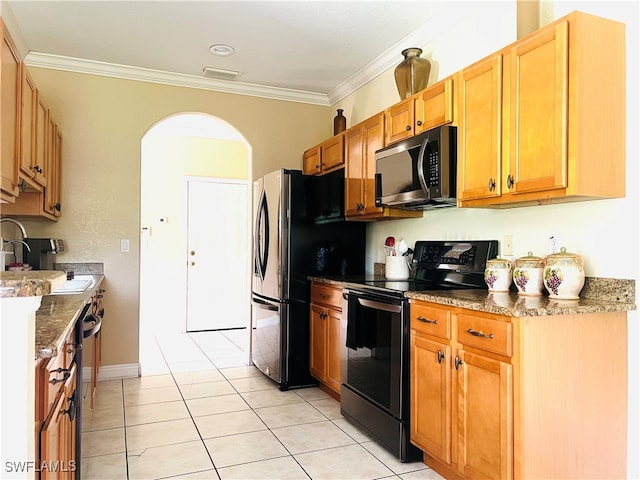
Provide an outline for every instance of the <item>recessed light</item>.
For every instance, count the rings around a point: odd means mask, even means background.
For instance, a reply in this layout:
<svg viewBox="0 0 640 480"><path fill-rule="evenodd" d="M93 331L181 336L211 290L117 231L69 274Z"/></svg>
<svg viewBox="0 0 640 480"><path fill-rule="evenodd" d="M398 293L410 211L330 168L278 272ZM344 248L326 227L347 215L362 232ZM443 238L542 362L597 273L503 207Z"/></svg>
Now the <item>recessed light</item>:
<svg viewBox="0 0 640 480"><path fill-rule="evenodd" d="M210 52L215 55L220 56L229 56L233 54L235 50L234 49L234 48L228 45L224 44L214 44L209 47Z"/></svg>

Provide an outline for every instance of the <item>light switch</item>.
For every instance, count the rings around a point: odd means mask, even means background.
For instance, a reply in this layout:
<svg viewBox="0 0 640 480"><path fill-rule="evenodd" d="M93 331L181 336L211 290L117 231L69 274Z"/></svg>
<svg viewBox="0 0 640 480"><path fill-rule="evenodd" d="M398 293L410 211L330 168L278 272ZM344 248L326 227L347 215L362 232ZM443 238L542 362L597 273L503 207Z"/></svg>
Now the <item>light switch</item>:
<svg viewBox="0 0 640 480"><path fill-rule="evenodd" d="M129 239L121 239L121 253L128 253L130 248Z"/></svg>

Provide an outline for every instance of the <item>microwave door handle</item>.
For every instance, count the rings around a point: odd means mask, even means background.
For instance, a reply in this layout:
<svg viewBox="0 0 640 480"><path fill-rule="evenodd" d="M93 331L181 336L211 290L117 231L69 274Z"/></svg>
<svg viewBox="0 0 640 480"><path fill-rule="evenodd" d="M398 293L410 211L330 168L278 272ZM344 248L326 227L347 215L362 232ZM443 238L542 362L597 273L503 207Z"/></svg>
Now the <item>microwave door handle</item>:
<svg viewBox="0 0 640 480"><path fill-rule="evenodd" d="M424 174L424 157L427 146L429 142L429 138L427 137L422 144L419 151L417 168L418 166L418 178L421 186L427 196L429 196L429 188L426 180Z"/></svg>

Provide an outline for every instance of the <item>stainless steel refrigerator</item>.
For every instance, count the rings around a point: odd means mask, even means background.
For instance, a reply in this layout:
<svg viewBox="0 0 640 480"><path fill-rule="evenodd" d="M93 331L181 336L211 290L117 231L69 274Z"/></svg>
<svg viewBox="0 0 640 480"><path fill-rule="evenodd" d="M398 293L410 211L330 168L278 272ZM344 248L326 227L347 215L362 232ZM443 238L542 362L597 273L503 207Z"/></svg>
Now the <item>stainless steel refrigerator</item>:
<svg viewBox="0 0 640 480"><path fill-rule="evenodd" d="M344 222L344 181L343 172L322 176L303 176L301 171L281 169L270 173L254 182L254 268L252 286L252 327L251 354L254 365L276 382L281 390L317 384L309 372L309 303L310 287L309 276L337 276L360 275L364 273L365 239L366 227L362 222Z"/></svg>

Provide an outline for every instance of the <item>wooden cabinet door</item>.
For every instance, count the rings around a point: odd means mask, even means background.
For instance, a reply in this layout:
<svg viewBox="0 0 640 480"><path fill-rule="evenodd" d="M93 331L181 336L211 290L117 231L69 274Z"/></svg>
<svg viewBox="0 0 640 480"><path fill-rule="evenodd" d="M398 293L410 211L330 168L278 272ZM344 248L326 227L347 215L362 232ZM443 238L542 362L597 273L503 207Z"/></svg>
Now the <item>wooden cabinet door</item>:
<svg viewBox="0 0 640 480"><path fill-rule="evenodd" d="M341 327L341 312L333 309L327 309L326 327L327 331L326 333L327 345L326 352L327 356L326 371L326 385L339 394L341 386L341 343L340 339Z"/></svg>
<svg viewBox="0 0 640 480"><path fill-rule="evenodd" d="M321 146L321 156L322 172L328 172L341 167L344 163L344 135L340 134L325 141Z"/></svg>
<svg viewBox="0 0 640 480"><path fill-rule="evenodd" d="M357 125L347 130L344 136L345 148L345 214L347 217L360 216L363 210L364 184L363 180L364 176L364 138L362 125Z"/></svg>
<svg viewBox="0 0 640 480"><path fill-rule="evenodd" d="M363 195L362 199L364 215L379 214L383 213L383 208L375 206L375 175L376 171L375 156L375 151L384 147L384 133L385 117L383 113L380 113L363 122L362 128L364 140L363 153Z"/></svg>
<svg viewBox="0 0 640 480"><path fill-rule="evenodd" d="M35 117L34 146L34 164L43 169L47 173L45 177L49 175L49 169L50 167L48 159L49 137L48 132L50 119L49 116L49 110L39 93L37 92L35 110L36 108ZM46 180L42 185L46 187Z"/></svg>
<svg viewBox="0 0 640 480"><path fill-rule="evenodd" d="M568 21L563 21L541 31L526 41L517 43L511 50L511 117L510 134L511 158L515 193L546 191L567 186L567 161L568 83L569 79L568 64Z"/></svg>
<svg viewBox="0 0 640 480"><path fill-rule="evenodd" d="M461 362L457 371L458 391L458 466L461 474L468 478L497 478L509 480L513 478L513 389L512 366L507 363L458 349L457 355Z"/></svg>
<svg viewBox="0 0 640 480"><path fill-rule="evenodd" d="M413 127L414 123L414 99L411 97L391 107L385 111L385 146L398 141L413 136L415 132Z"/></svg>
<svg viewBox="0 0 640 480"><path fill-rule="evenodd" d="M46 133L46 160L47 170L51 179L50 183L45 190L43 209L46 213L55 216L59 216L60 212L59 186L60 184L60 149L61 137L58 131L57 126L50 115L48 118Z"/></svg>
<svg viewBox="0 0 640 480"><path fill-rule="evenodd" d="M304 152L303 157L303 173L306 175L312 175L317 174L321 172L321 161L320 146L318 145Z"/></svg>
<svg viewBox="0 0 640 480"><path fill-rule="evenodd" d="M25 68L22 68L22 90L21 95L22 99L21 114L21 152L20 169L24 175L30 178L34 178L37 172L35 157L35 144L37 91L33 81Z"/></svg>
<svg viewBox="0 0 640 480"><path fill-rule="evenodd" d="M502 55L498 54L488 59L463 70L456 81L459 86L457 95L458 107L458 199L463 200L496 197L501 194L501 178L502 104Z"/></svg>
<svg viewBox="0 0 640 480"><path fill-rule="evenodd" d="M414 134L418 134L435 127L451 123L453 120L453 78L448 78L427 88L415 96L415 130Z"/></svg>
<svg viewBox="0 0 640 480"><path fill-rule="evenodd" d="M324 383L326 380L326 359L327 351L326 347L327 343L326 336L326 316L327 318L326 308L311 304L310 309L310 371L313 376Z"/></svg>
<svg viewBox="0 0 640 480"><path fill-rule="evenodd" d="M18 192L20 160L19 155L19 134L21 102L21 63L15 47L4 25L0 19L0 27L2 39L2 45L0 53L1 66L0 71L0 188L1 198L6 201L14 202Z"/></svg>
<svg viewBox="0 0 640 480"><path fill-rule="evenodd" d="M452 432L451 425L452 388L451 369L451 347L446 344L430 340L426 337L412 330L411 335L411 442L430 455L447 464L451 463Z"/></svg>

